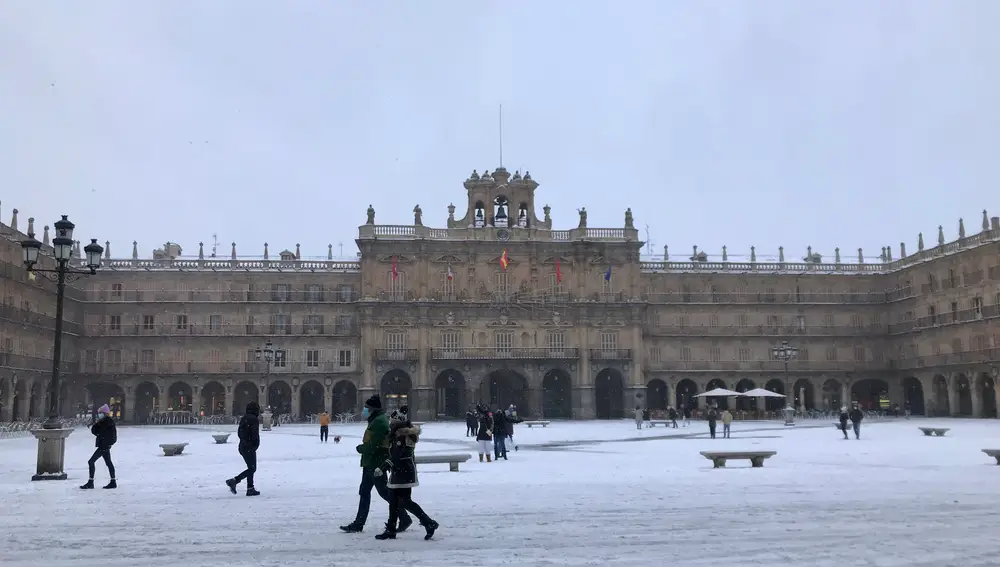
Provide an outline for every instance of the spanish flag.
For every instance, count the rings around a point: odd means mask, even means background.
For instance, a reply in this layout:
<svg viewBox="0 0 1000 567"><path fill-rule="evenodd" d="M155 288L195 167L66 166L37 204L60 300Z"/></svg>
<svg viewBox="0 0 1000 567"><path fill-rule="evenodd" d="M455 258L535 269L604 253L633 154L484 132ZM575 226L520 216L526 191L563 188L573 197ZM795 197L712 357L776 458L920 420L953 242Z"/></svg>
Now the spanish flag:
<svg viewBox="0 0 1000 567"><path fill-rule="evenodd" d="M506 271L509 264L508 254L506 249L505 248L500 258L500 263L504 271Z"/></svg>

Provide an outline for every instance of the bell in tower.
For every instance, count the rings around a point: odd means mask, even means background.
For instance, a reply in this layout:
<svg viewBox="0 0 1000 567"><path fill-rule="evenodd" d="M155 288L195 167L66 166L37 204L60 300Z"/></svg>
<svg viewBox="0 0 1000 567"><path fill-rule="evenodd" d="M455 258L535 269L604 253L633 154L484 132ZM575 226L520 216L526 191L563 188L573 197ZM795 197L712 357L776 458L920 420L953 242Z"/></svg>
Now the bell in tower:
<svg viewBox="0 0 1000 567"><path fill-rule="evenodd" d="M506 197L501 195L496 198L494 202L496 214L494 220L494 226L497 228L506 228L509 226L507 208L508 210L508 202Z"/></svg>

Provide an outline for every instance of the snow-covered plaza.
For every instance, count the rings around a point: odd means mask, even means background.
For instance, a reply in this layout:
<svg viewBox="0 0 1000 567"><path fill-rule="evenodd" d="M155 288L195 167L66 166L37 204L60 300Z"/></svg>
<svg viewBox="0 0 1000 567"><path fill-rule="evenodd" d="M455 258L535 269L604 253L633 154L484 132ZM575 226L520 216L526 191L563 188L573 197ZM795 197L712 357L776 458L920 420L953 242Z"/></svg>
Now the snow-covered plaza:
<svg viewBox="0 0 1000 567"><path fill-rule="evenodd" d="M121 427L113 452L120 489L81 491L94 438L82 428L69 437L66 482L31 482L36 447L34 437L0 440L0 564L8 567L56 564L71 566L400 565L432 567L510 565L671 565L894 566L997 565L1000 467L980 449L1000 447L1000 420L913 419L864 424L861 441L845 441L829 420L808 422L792 427L756 422L733 423L733 439L709 439L704 422L687 428L635 430L633 422L555 422L546 429L519 427L515 436L521 449L500 463L479 463L475 456L454 474L445 465L422 465L414 498L442 525L434 541L424 541L418 525L394 541L378 542L373 539L387 516L387 505L373 493L372 511L364 534L343 534L337 528L355 518L360 471L356 449L363 425L332 426L330 444L319 444L316 426L283 426L262 434L257 484L261 497L232 496L222 481L244 468L234 444L214 445L214 427ZM426 424L417 454L475 452L462 423ZM771 449L779 453L758 470L742 460L716 470L699 450ZM182 457L163 457L159 443L189 442ZM951 427L946 437L924 437L916 426ZM98 462L98 486L107 481L107 470Z"/></svg>

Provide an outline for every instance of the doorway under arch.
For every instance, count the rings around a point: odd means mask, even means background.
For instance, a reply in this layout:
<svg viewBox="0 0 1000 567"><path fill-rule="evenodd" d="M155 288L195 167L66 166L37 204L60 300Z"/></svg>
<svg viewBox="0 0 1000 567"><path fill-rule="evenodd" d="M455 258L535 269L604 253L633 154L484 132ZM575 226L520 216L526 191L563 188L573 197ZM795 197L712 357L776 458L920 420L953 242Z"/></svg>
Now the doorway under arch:
<svg viewBox="0 0 1000 567"><path fill-rule="evenodd" d="M380 387L383 409L387 412L391 412L392 410L404 405L409 406L409 398L412 387L412 382L409 374L400 369L392 369L382 376ZM409 410L413 413L413 407Z"/></svg>
<svg viewBox="0 0 1000 567"><path fill-rule="evenodd" d="M96 382L88 385L87 389L89 390L93 404L92 410L95 414L100 405L107 404L111 409L113 419L121 419L125 412L125 393L122 387L116 384L104 382Z"/></svg>
<svg viewBox="0 0 1000 567"><path fill-rule="evenodd" d="M814 387L812 381L804 378L796 381L793 386L794 406L797 410L804 407L807 411L815 409Z"/></svg>
<svg viewBox="0 0 1000 567"><path fill-rule="evenodd" d="M753 411L757 409L757 398L740 396L735 399L736 410ZM742 393L755 389L756 387L755 383L750 378L745 378L736 383L735 391Z"/></svg>
<svg viewBox="0 0 1000 567"><path fill-rule="evenodd" d="M693 380L687 379L681 379L677 385L675 395L675 406L678 411L689 410L694 408L696 403L694 397L698 392L697 384Z"/></svg>
<svg viewBox="0 0 1000 567"><path fill-rule="evenodd" d="M445 369L439 373L435 380L436 398L436 412L438 417L461 419L465 414L466 400L465 401L466 383L463 373L453 369Z"/></svg>
<svg viewBox="0 0 1000 567"><path fill-rule="evenodd" d="M543 418L560 418L567 419L572 417L571 378L568 372L562 369L550 369L544 376L542 382L542 391L543 395L542 406Z"/></svg>
<svg viewBox="0 0 1000 567"><path fill-rule="evenodd" d="M766 411L779 411L783 409L788 402L786 397L765 397L765 407ZM771 379L765 383L764 389L774 393L786 395L784 381L777 379Z"/></svg>
<svg viewBox="0 0 1000 567"><path fill-rule="evenodd" d="M192 390L186 383L178 381L171 384L168 389L168 408L161 408L161 411L190 411L192 406L191 401Z"/></svg>
<svg viewBox="0 0 1000 567"><path fill-rule="evenodd" d="M300 401L299 405L301 415L295 417L304 418L305 416L316 415L325 412L325 392L321 383L315 380L310 380L300 385Z"/></svg>
<svg viewBox="0 0 1000 567"><path fill-rule="evenodd" d="M624 390L624 380L618 369L606 368L598 372L595 382L595 410L597 419L619 419L625 417Z"/></svg>
<svg viewBox="0 0 1000 567"><path fill-rule="evenodd" d="M904 409L908 408L913 415L925 415L925 406L923 388L922 383L916 378L912 376L903 379Z"/></svg>
<svg viewBox="0 0 1000 567"><path fill-rule="evenodd" d="M530 409L525 402L528 388L527 380L517 372L507 369L500 369L492 372L481 380L478 395L478 402L488 405L492 408L505 408L512 404L518 408L519 415L526 415Z"/></svg>
<svg viewBox="0 0 1000 567"><path fill-rule="evenodd" d="M259 391L257 385L249 381L245 380L238 383L234 388L233 406L231 409L232 415L239 416L244 414L247 406L251 402L255 402L259 404Z"/></svg>
<svg viewBox="0 0 1000 567"><path fill-rule="evenodd" d="M887 396L889 388L888 383L881 379L868 378L857 381L851 386L852 404L857 402L862 409L875 410L880 409L879 401L881 396Z"/></svg>
<svg viewBox="0 0 1000 567"><path fill-rule="evenodd" d="M933 414L940 416L946 416L950 415L950 394L947 381L944 376L939 374L934 376L932 383L933 394L932 398L933 402Z"/></svg>
<svg viewBox="0 0 1000 567"><path fill-rule="evenodd" d="M151 416L157 411L158 407L159 390L155 384L151 382L143 382L136 387L133 414L133 420L139 424L144 424L148 423Z"/></svg>
<svg viewBox="0 0 1000 567"><path fill-rule="evenodd" d="M667 409L668 403L668 389L666 383L660 379L651 379L646 386L646 407L650 410L657 410L662 411Z"/></svg>
<svg viewBox="0 0 1000 567"><path fill-rule="evenodd" d="M713 397L706 400L707 404L712 405L721 410L729 409L728 406L728 397ZM714 378L707 383L706 392L708 392L717 388L728 389L728 387L722 379Z"/></svg>
<svg viewBox="0 0 1000 567"><path fill-rule="evenodd" d="M273 412L280 414L288 414L291 412L292 392L291 388L288 383L282 380L272 380L268 386L267 391L267 405L271 408Z"/></svg>
<svg viewBox="0 0 1000 567"><path fill-rule="evenodd" d="M959 374L956 379L956 387L958 399L958 415L963 416L969 416L973 415L973 410L971 384L967 376L963 374Z"/></svg>
<svg viewBox="0 0 1000 567"><path fill-rule="evenodd" d="M353 382L346 380L342 380L334 384L333 391L332 407L331 410L333 415L355 413L359 412L358 394L357 389Z"/></svg>
<svg viewBox="0 0 1000 567"><path fill-rule="evenodd" d="M224 415L226 411L225 406L226 395L224 386L219 382L214 380L205 383L201 390L201 410L204 415Z"/></svg>
<svg viewBox="0 0 1000 567"><path fill-rule="evenodd" d="M834 412L839 412L841 407L845 405L843 398L843 389L842 384L837 380L833 379L829 379L822 385L823 404L826 410Z"/></svg>
<svg viewBox="0 0 1000 567"><path fill-rule="evenodd" d="M998 414L997 409L995 385L993 378L989 375L985 373L981 373L977 381L978 392L981 405L981 417L997 417Z"/></svg>

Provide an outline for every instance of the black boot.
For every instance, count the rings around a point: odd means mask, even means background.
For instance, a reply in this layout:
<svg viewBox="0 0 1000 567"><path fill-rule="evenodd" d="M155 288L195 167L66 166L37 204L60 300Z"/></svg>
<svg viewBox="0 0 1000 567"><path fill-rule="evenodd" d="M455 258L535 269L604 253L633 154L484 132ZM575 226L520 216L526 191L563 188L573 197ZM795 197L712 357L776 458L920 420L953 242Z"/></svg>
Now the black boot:
<svg viewBox="0 0 1000 567"><path fill-rule="evenodd" d="M375 536L375 539L380 540L385 540L396 539L396 532L392 530L387 526L384 532Z"/></svg>
<svg viewBox="0 0 1000 567"><path fill-rule="evenodd" d="M93 489L95 488L94 484L93 479L89 479L84 485L80 486L80 489L85 489L83 490L89 489Z"/></svg>
<svg viewBox="0 0 1000 567"><path fill-rule="evenodd" d="M432 539L434 534L440 525L436 521L430 520L423 524L426 532L424 539L428 540Z"/></svg>
<svg viewBox="0 0 1000 567"><path fill-rule="evenodd" d="M347 533L359 533L363 531L363 525L353 522L346 525L340 526L341 530Z"/></svg>
<svg viewBox="0 0 1000 567"><path fill-rule="evenodd" d="M256 496L260 495L260 492L258 491L253 487L248 487L247 490L246 495L249 496Z"/></svg>
<svg viewBox="0 0 1000 567"><path fill-rule="evenodd" d="M232 494L237 494L237 481L234 479L227 479L225 482Z"/></svg>
<svg viewBox="0 0 1000 567"><path fill-rule="evenodd" d="M412 524L413 522L413 518L407 515L399 519L397 528L394 532L399 533L405 532Z"/></svg>
<svg viewBox="0 0 1000 567"><path fill-rule="evenodd" d="M117 484L115 479L113 477L108 484L103 487L103 489L115 489L117 488Z"/></svg>

